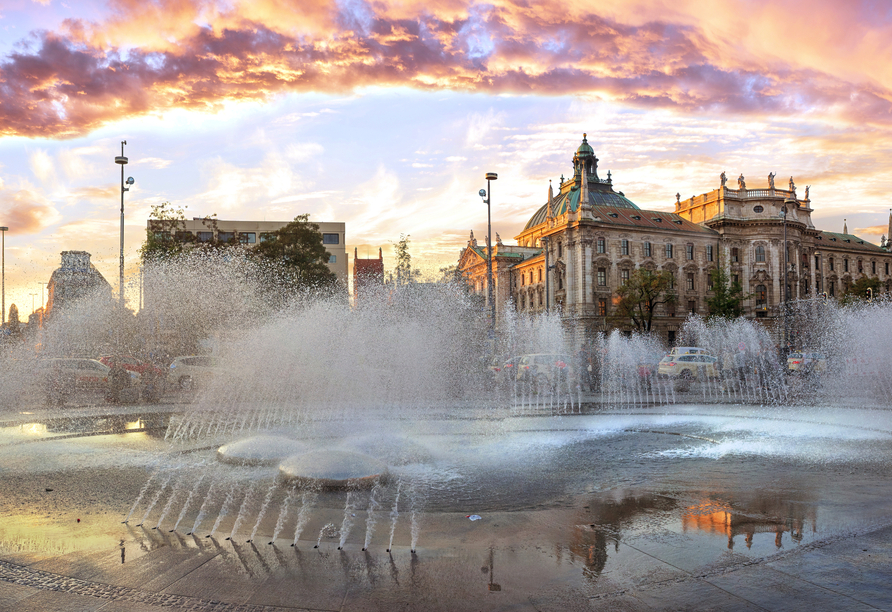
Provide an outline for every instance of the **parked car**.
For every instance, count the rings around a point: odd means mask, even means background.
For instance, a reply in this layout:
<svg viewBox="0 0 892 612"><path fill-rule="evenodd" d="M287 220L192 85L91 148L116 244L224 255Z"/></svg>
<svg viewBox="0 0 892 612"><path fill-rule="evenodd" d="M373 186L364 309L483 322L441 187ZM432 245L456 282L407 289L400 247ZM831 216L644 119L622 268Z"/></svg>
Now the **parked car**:
<svg viewBox="0 0 892 612"><path fill-rule="evenodd" d="M126 370L136 372L142 376L149 372L159 376L166 376L166 370L158 367L150 363L145 362L131 356L113 355L105 355L99 358L100 362L110 367L116 362Z"/></svg>
<svg viewBox="0 0 892 612"><path fill-rule="evenodd" d="M52 358L41 360L38 365L38 371L44 383L58 385L63 385L67 390L104 389L107 385L110 368L97 360L91 359L69 358Z"/></svg>
<svg viewBox="0 0 892 612"><path fill-rule="evenodd" d="M131 356L111 355L100 356L99 361L111 368L118 366L128 372L139 374L140 392L142 399L151 402L157 401L163 393L167 371L150 363L144 362Z"/></svg>
<svg viewBox="0 0 892 612"><path fill-rule="evenodd" d="M708 352L706 349L698 347L682 346L674 347L670 350L670 352L665 356L670 357L677 357L682 355L701 354L707 354Z"/></svg>
<svg viewBox="0 0 892 612"><path fill-rule="evenodd" d="M217 375L224 371L222 362L219 358L211 356L182 356L174 359L169 368L167 379L181 390L191 390L198 386L205 385Z"/></svg>
<svg viewBox="0 0 892 612"><path fill-rule="evenodd" d="M570 355L558 354L544 354L529 354L520 356L516 366L515 379L519 382L524 382L532 385L539 390L557 389L558 385L567 384L574 379L575 373L573 366L573 359Z"/></svg>
<svg viewBox="0 0 892 612"><path fill-rule="evenodd" d="M516 356L507 358L503 356L493 358L491 362L489 368L492 375L492 380L496 385L503 386L511 384L515 379L516 366L521 356Z"/></svg>
<svg viewBox="0 0 892 612"><path fill-rule="evenodd" d="M658 373L664 376L684 378L695 378L699 379L702 372L705 377L713 378L717 376L716 364L717 358L710 355L696 353L694 354L668 355L659 362L658 369Z"/></svg>
<svg viewBox="0 0 892 612"><path fill-rule="evenodd" d="M812 372L823 373L827 367L827 361L825 356L820 353L813 353L795 352L789 354L787 360L787 367L790 372Z"/></svg>

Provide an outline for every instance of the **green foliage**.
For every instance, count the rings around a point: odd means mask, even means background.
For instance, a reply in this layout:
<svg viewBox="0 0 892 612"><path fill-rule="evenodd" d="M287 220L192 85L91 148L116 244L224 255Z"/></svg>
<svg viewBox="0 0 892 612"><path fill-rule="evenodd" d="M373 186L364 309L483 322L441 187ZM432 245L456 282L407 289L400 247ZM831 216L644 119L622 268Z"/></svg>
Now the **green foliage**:
<svg viewBox="0 0 892 612"><path fill-rule="evenodd" d="M743 301L752 296L743 294L743 289L739 282L730 282L729 275L719 266L710 272L713 284L713 297L706 298L706 304L711 318L718 318L733 319L744 315Z"/></svg>
<svg viewBox="0 0 892 612"><path fill-rule="evenodd" d="M149 217L149 226L147 230L146 240L140 249L140 254L143 262L167 260L185 254L200 246L204 248L211 248L221 245L214 241L199 243L196 235L185 230L185 208L175 208L169 201L157 205L153 205ZM217 223L215 214L201 220L203 225L216 236Z"/></svg>
<svg viewBox="0 0 892 612"><path fill-rule="evenodd" d="M662 304L674 304L677 298L672 290L673 282L672 272L666 271L653 271L641 268L633 271L628 281L616 290L616 294L619 299L616 305L612 319L616 322L622 324L630 323L640 332L650 332L656 307Z"/></svg>
<svg viewBox="0 0 892 612"><path fill-rule="evenodd" d="M420 275L420 270L413 269L411 263L411 255L409 252L409 235L401 234L399 242L393 243L394 251L394 255L397 263L394 272L390 277L390 281L398 285L403 285L415 282Z"/></svg>
<svg viewBox="0 0 892 612"><path fill-rule="evenodd" d="M292 222L273 233L273 239L258 244L252 251L252 255L258 260L270 262L282 262L284 269L294 283L301 286L321 287L334 285L337 279L335 274L329 270L327 264L331 255L326 251L318 224L309 222L309 214L297 215Z"/></svg>
<svg viewBox="0 0 892 612"><path fill-rule="evenodd" d="M882 289L882 282L876 277L872 277L862 276L848 287L848 289L842 294L841 299L844 304L852 304L860 301L869 299L872 291L872 297L878 297Z"/></svg>

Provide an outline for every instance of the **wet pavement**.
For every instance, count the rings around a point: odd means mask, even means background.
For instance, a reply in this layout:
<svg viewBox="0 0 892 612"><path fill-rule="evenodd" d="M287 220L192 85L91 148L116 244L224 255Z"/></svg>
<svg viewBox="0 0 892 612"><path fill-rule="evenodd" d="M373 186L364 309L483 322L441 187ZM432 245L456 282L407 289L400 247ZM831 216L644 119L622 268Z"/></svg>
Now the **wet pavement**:
<svg viewBox="0 0 892 612"><path fill-rule="evenodd" d="M182 403L148 407L72 406L63 414L0 414L0 473L5 490L0 505L0 610L633 610L892 610L892 479L892 412L881 408L808 408L689 404L556 416L530 415L517 410L423 414L378 415L362 423L328 419L294 428L300 436L332 446L349 444L386 455L394 448L392 481L376 492L329 492L310 499L276 485L274 467L235 467L217 462L213 455L222 438L195 437L174 443L163 436L183 415Z"/></svg>

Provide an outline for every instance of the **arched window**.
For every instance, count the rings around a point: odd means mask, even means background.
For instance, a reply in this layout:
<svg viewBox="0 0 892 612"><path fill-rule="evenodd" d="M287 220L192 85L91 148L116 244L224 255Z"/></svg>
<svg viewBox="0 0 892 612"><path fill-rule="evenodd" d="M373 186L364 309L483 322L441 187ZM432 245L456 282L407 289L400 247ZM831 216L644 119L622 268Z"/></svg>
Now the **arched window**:
<svg viewBox="0 0 892 612"><path fill-rule="evenodd" d="M766 262L765 255L765 251L764 246L756 246L755 251L755 262Z"/></svg>

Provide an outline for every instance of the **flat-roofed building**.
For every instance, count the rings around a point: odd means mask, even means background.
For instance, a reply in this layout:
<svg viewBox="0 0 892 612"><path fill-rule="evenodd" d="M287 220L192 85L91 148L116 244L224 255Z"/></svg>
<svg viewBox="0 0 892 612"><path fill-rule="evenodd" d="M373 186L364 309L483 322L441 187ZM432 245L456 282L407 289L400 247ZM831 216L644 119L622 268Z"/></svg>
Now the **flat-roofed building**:
<svg viewBox="0 0 892 612"><path fill-rule="evenodd" d="M177 222L176 233L186 232L194 235L199 242L237 242L250 246L272 239L274 233L292 221L249 221L210 219L196 217L191 220ZM345 246L345 222L320 222L311 220L310 222L318 225L323 238L323 243L329 255L328 267L342 282L347 283L348 258ZM147 223L147 230L152 231L170 231L159 229L158 222L150 219Z"/></svg>

